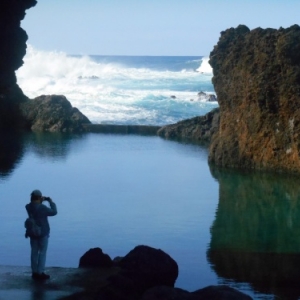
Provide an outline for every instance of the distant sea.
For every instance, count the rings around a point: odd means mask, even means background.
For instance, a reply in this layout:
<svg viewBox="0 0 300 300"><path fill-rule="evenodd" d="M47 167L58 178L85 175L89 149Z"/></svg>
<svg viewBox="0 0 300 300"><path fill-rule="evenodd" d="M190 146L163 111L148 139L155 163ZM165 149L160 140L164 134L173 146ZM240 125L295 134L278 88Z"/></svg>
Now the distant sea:
<svg viewBox="0 0 300 300"><path fill-rule="evenodd" d="M177 122L181 120L205 114L218 105L217 103L197 99L200 91L210 94L215 94L212 82L212 70L208 62L208 57L202 56L115 56L93 55L88 56L76 55L70 55L60 52L48 52L40 51L28 46L26 55L24 59L24 66L17 71L17 79L19 85L27 96L33 98L45 94L58 94L65 95L70 102L87 116L93 123L104 124L156 125L160 126Z"/></svg>

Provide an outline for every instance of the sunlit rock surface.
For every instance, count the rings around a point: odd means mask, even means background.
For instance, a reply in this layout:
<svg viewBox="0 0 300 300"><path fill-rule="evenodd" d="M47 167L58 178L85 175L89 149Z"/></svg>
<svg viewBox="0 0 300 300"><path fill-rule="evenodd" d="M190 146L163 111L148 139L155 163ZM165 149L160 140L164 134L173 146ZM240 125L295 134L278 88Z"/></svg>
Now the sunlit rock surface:
<svg viewBox="0 0 300 300"><path fill-rule="evenodd" d="M251 31L245 26L241 25L236 28L231 28L221 33L219 41L210 54L210 63L213 69L213 82L220 108L220 129L213 138L210 148L210 161L219 166L264 169L279 171L289 171L300 172L300 166L299 152L300 142L299 138L300 122L300 27L295 25L285 29L265 29L257 28Z"/></svg>

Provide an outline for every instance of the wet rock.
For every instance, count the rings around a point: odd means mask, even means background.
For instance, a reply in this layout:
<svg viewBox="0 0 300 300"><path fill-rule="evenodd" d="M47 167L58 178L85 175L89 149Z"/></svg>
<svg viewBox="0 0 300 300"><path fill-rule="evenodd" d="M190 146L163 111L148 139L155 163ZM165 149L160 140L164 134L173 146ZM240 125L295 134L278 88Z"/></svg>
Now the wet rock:
<svg viewBox="0 0 300 300"><path fill-rule="evenodd" d="M82 114L77 108L72 107L72 106L65 96L57 95L49 95L47 96L43 95L32 100L24 102L20 106L23 115L26 120L26 127L32 131L41 132L80 132L84 130L83 127L84 124L89 124L90 122L87 117Z"/></svg>
<svg viewBox="0 0 300 300"><path fill-rule="evenodd" d="M202 101L217 102L217 99L215 95L214 94L210 94L200 91L197 95L197 99L198 101Z"/></svg>

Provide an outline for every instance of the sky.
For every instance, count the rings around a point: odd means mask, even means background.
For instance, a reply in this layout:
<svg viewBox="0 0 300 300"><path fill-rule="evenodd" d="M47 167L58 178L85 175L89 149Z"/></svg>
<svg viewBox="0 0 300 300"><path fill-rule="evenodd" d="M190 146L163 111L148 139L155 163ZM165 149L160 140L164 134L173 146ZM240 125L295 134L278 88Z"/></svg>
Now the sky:
<svg viewBox="0 0 300 300"><path fill-rule="evenodd" d="M252 29L259 27L264 28L286 28L299 22L300 0L295 0L38 0L38 5L28 10L26 16L21 25L26 31L29 37L27 42L38 50L49 51L60 51L69 54L96 55L128 55L207 56L219 40L221 31L243 24Z"/></svg>

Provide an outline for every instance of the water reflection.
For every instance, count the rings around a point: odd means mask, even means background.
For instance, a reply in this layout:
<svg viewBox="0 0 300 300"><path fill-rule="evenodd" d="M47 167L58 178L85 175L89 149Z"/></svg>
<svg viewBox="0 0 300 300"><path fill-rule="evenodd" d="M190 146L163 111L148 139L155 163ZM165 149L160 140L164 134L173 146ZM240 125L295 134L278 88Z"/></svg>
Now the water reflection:
<svg viewBox="0 0 300 300"><path fill-rule="evenodd" d="M54 133L30 133L25 136L27 149L31 151L40 157L45 158L51 158L57 160L65 160L70 152L73 145L79 141L83 142L81 141L87 136L83 134Z"/></svg>
<svg viewBox="0 0 300 300"><path fill-rule="evenodd" d="M299 177L252 173L239 173L235 171L216 170L211 166L211 173L219 182L219 202L215 219L211 228L211 240L207 254L212 267L220 277L238 282L245 282L250 284L257 292L273 294L283 299L298 299L300 294L300 192Z"/></svg>
<svg viewBox="0 0 300 300"><path fill-rule="evenodd" d="M26 152L30 151L41 157L51 158L53 160L65 160L67 157L73 145L79 141L82 142L87 135L81 135L57 133L32 133L2 132L0 135L0 178L5 179L10 176L17 167L21 161ZM76 148L78 150L78 144Z"/></svg>
<svg viewBox="0 0 300 300"><path fill-rule="evenodd" d="M12 132L0 132L0 178L7 178L11 174L18 164L22 158L24 153L24 148L22 136L20 133Z"/></svg>

